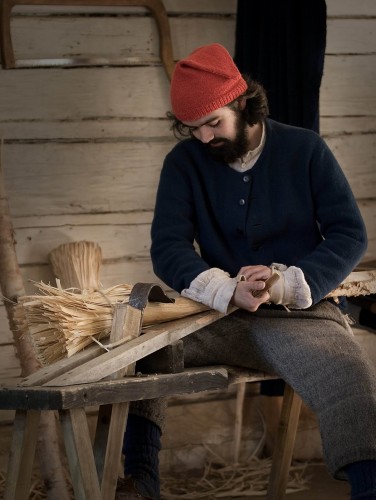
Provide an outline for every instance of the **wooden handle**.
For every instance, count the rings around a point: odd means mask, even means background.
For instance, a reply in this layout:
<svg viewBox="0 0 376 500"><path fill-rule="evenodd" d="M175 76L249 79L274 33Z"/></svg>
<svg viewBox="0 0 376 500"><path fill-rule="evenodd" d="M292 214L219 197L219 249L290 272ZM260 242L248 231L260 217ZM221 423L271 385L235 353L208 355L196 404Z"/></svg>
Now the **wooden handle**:
<svg viewBox="0 0 376 500"><path fill-rule="evenodd" d="M256 290L252 292L252 295L257 298L261 297L264 293L268 291L279 279L280 278L278 274L274 273L276 274L272 274L265 282L265 287L261 290Z"/></svg>

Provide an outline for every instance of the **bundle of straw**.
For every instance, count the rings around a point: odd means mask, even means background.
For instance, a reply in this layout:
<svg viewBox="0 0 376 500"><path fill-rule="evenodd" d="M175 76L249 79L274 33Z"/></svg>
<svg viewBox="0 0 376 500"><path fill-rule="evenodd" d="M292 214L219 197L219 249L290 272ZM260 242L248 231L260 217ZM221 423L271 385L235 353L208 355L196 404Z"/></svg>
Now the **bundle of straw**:
<svg viewBox="0 0 376 500"><path fill-rule="evenodd" d="M98 288L100 271L102 262L102 251L99 245L93 242L87 241L79 241L66 243L59 246L50 252L49 258L56 277L60 280L63 288L67 288L74 287L80 289L94 289Z"/></svg>
<svg viewBox="0 0 376 500"><path fill-rule="evenodd" d="M42 283L34 283L41 294L21 297L16 308L16 321L19 328L28 329L38 358L43 365L50 364L64 357L69 357L83 349L90 344L110 335L113 317L113 305L123 303L127 303L132 289L132 285L126 284L120 284L107 289L99 290L65 290L60 287L55 287ZM210 309L192 300L179 297L172 303L149 303L145 309L143 317L143 325L147 326L180 318Z"/></svg>
<svg viewBox="0 0 376 500"><path fill-rule="evenodd" d="M260 458L254 456L242 463L228 464L206 447L214 458L208 461L201 477L183 476L170 475L166 474L162 475L162 495L165 500L208 500L255 497L266 497L272 462L271 458ZM297 463L291 465L285 493L294 493L309 489L309 478L306 473L307 463Z"/></svg>

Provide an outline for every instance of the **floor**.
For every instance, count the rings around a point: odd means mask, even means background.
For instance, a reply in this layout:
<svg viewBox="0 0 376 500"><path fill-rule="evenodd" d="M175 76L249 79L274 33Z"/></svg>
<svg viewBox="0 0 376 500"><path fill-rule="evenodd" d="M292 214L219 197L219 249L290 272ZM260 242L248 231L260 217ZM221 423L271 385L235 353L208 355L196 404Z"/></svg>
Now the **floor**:
<svg viewBox="0 0 376 500"><path fill-rule="evenodd" d="M348 483L345 481L339 481L332 478L328 473L324 465L315 465L307 469L307 473L311 478L309 484L309 489L301 492L287 494L285 500L350 500L350 489ZM238 497L237 500L250 500L250 497ZM261 500L265 500L266 497L256 497Z"/></svg>
<svg viewBox="0 0 376 500"><path fill-rule="evenodd" d="M268 479L266 475L248 474L241 475L242 468L234 470L235 476L228 475L225 481L221 482L219 477L214 473L209 471L204 480L194 476L176 474L172 479L163 478L162 482L164 486L162 494L162 500L177 500L181 499L192 500L213 500L217 499L228 500L250 500L255 499L266 500L266 496L261 494L260 489L266 491ZM325 466L322 462L307 466L300 478L307 488L294 493L287 490L283 500L350 500L350 488L347 482L333 479L329 474ZM249 481L252 476L255 490L247 490L250 485ZM289 487L297 487L297 482L292 481ZM295 473L299 474L299 464L296 464ZM228 471L228 467L225 467L222 472Z"/></svg>

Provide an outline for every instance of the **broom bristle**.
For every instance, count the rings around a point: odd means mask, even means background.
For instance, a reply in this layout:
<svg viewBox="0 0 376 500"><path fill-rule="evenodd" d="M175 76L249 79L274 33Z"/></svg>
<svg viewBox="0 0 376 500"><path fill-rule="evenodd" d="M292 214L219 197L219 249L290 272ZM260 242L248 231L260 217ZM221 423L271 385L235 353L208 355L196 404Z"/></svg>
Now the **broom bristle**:
<svg viewBox="0 0 376 500"><path fill-rule="evenodd" d="M64 357L71 356L93 342L92 336L98 339L108 336L111 330L113 312L112 308L115 303L127 303L133 286L127 284L119 285L100 291L87 290L79 291L66 290L42 283L34 283L41 294L21 297L17 307L18 311L17 315L19 328L24 327L26 322L31 336L36 354L42 364L50 364Z"/></svg>
<svg viewBox="0 0 376 500"><path fill-rule="evenodd" d="M103 290L66 290L40 282L35 284L40 294L20 297L17 307L17 327L24 332L26 326L30 334L36 355L42 364L50 364L64 357L69 357L96 341L108 337L111 332L114 304L128 303L133 286L129 284L119 284ZM143 326L165 322L206 311L209 307L179 296L174 303L148 303L143 315Z"/></svg>
<svg viewBox="0 0 376 500"><path fill-rule="evenodd" d="M102 261L102 251L99 245L93 242L87 241L79 241L66 243L59 246L50 252L49 258L56 277L60 279L63 288L74 287L80 289L94 289L98 288L100 272Z"/></svg>

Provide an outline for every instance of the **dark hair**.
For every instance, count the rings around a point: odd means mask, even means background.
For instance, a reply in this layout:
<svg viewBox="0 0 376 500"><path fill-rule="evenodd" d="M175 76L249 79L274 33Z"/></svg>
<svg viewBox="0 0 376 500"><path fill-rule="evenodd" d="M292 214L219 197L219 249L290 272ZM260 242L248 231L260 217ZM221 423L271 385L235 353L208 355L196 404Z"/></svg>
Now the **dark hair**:
<svg viewBox="0 0 376 500"><path fill-rule="evenodd" d="M230 103L227 106L235 110L234 104L241 98L246 98L246 108L241 112L249 125L253 125L264 120L269 114L268 102L266 92L262 85L256 81L251 79L248 75L242 75L247 84L247 88L246 92ZM188 127L178 120L172 112L167 112L167 116L171 122L171 129L175 137L179 139L192 136Z"/></svg>

